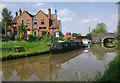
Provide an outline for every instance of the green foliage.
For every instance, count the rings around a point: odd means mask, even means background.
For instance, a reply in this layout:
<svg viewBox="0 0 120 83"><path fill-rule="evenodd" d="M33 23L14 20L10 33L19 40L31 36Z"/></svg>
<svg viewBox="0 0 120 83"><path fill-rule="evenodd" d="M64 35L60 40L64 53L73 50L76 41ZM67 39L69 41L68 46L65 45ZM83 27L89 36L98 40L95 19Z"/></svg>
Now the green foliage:
<svg viewBox="0 0 120 83"><path fill-rule="evenodd" d="M27 31L26 27L27 29L27 25L24 25L24 23L21 23L20 26L18 24L18 30L20 34L19 33L20 39L22 35L22 38L24 34L25 36L25 32L27 32ZM21 34L22 32L23 34Z"/></svg>
<svg viewBox="0 0 120 83"><path fill-rule="evenodd" d="M15 40L17 41L21 40L20 39L18 35L15 35Z"/></svg>
<svg viewBox="0 0 120 83"><path fill-rule="evenodd" d="M99 41L102 42L102 38L99 38Z"/></svg>
<svg viewBox="0 0 120 83"><path fill-rule="evenodd" d="M15 40L15 36L11 33L10 32L9 39L9 40L13 40L14 41Z"/></svg>
<svg viewBox="0 0 120 83"><path fill-rule="evenodd" d="M13 17L11 13L11 11L6 8L3 8L1 13L2 17L2 18L1 24L3 29L4 31L6 26L6 29L10 24L11 26L11 24ZM6 24L7 25L5 25L5 24Z"/></svg>
<svg viewBox="0 0 120 83"><path fill-rule="evenodd" d="M26 32L27 31L26 27L28 26L23 24L25 23L21 23L20 26L18 24L18 31L21 32Z"/></svg>
<svg viewBox="0 0 120 83"><path fill-rule="evenodd" d="M66 40L70 42L70 38L69 38Z"/></svg>
<svg viewBox="0 0 120 83"><path fill-rule="evenodd" d="M71 43L73 40L73 36L71 34L70 39Z"/></svg>
<svg viewBox="0 0 120 83"><path fill-rule="evenodd" d="M95 44L95 41L91 41L92 44Z"/></svg>
<svg viewBox="0 0 120 83"><path fill-rule="evenodd" d="M91 32L86 34L85 36L88 37L88 35L99 33L107 33L108 31L107 32L107 28L106 24L102 23L98 23L96 27L97 28L94 28Z"/></svg>
<svg viewBox="0 0 120 83"><path fill-rule="evenodd" d="M42 31L42 36L43 36L48 33L46 31Z"/></svg>
<svg viewBox="0 0 120 83"><path fill-rule="evenodd" d="M39 40L39 37L38 36L28 35L28 41L32 42L33 41Z"/></svg>
<svg viewBox="0 0 120 83"><path fill-rule="evenodd" d="M80 33L78 33L77 36L82 36L82 34Z"/></svg>
<svg viewBox="0 0 120 83"><path fill-rule="evenodd" d="M106 24L102 23L98 23L95 29L92 30L91 33L107 33Z"/></svg>
<svg viewBox="0 0 120 83"><path fill-rule="evenodd" d="M96 82L97 83L102 83L102 81L106 82L110 81L109 82L111 81L114 82L112 81L116 82L120 81L119 77L117 76L120 76L119 70L120 66L119 62L120 60L120 54L118 54L113 61L110 62L106 67L106 69L103 76L102 77L97 79Z"/></svg>
<svg viewBox="0 0 120 83"><path fill-rule="evenodd" d="M4 57L12 55L12 56L17 55L30 53L34 53L44 51L49 51L50 45L49 45L43 41L42 40L40 41L34 41L32 42L24 41L10 42L2 42L2 49L14 49L14 46L21 46L25 48L25 51L19 52L10 51L2 52L2 57Z"/></svg>

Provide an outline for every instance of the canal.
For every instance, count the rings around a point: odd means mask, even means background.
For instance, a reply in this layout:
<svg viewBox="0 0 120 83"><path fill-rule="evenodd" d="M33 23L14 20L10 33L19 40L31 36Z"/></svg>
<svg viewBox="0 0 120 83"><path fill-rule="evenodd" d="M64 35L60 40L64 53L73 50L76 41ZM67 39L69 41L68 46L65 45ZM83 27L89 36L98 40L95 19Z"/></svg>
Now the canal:
<svg viewBox="0 0 120 83"><path fill-rule="evenodd" d="M46 54L38 56L33 57L25 58L14 60L6 61L2 62L2 80L5 81L7 80L12 81L37 81L44 80L42 81L57 80L66 80L64 81L71 80L76 81L83 80L87 81L89 77L92 81L98 74L104 75L103 74L105 70L105 67L109 62L113 60L117 53L117 51L115 47L113 48L107 48L102 45L95 45L90 48L79 49L61 54L56 54L52 55L50 54Z"/></svg>

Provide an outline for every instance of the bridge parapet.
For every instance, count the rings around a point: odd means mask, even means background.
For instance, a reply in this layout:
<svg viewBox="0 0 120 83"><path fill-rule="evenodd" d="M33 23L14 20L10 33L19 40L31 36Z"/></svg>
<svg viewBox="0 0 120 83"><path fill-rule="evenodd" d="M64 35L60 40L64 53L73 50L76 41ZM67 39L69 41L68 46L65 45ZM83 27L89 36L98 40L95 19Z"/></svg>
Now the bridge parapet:
<svg viewBox="0 0 120 83"><path fill-rule="evenodd" d="M109 38L115 38L116 40L116 37L114 33L98 33L96 34L92 34L91 36L91 40L95 41L99 41L101 39L103 43L104 39Z"/></svg>

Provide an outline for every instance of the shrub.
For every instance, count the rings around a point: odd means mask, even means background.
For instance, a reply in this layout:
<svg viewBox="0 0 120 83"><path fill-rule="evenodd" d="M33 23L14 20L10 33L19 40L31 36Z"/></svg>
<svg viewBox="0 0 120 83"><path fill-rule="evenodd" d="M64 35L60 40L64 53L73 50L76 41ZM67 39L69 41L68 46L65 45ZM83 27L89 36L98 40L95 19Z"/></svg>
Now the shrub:
<svg viewBox="0 0 120 83"><path fill-rule="evenodd" d="M95 41L91 41L92 44L95 44Z"/></svg>
<svg viewBox="0 0 120 83"><path fill-rule="evenodd" d="M16 35L15 38L16 42L17 41L21 40L19 39L19 35Z"/></svg>
<svg viewBox="0 0 120 83"><path fill-rule="evenodd" d="M39 37L38 36L28 35L28 41L32 41L39 40Z"/></svg>

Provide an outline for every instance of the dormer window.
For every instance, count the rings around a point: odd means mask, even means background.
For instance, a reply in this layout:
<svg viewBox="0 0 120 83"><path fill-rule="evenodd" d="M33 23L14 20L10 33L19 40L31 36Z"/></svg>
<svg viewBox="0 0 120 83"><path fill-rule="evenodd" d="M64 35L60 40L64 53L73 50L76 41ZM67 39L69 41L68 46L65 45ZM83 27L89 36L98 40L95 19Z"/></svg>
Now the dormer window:
<svg viewBox="0 0 120 83"><path fill-rule="evenodd" d="M34 22L34 24L37 24L37 19L35 19Z"/></svg>
<svg viewBox="0 0 120 83"><path fill-rule="evenodd" d="M44 23L44 19L41 19L41 25L45 24Z"/></svg>

